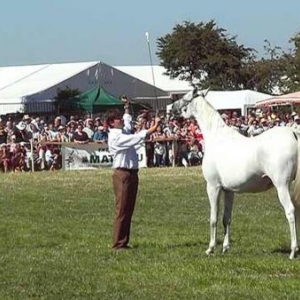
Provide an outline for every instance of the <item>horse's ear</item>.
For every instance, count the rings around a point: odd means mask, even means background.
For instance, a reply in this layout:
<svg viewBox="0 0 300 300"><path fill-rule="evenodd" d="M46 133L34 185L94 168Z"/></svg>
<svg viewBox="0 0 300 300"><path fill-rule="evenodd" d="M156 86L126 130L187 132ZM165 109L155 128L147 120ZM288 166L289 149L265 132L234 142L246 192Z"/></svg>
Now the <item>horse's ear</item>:
<svg viewBox="0 0 300 300"><path fill-rule="evenodd" d="M199 91L198 94L203 97L205 98L207 95L210 89L209 87L208 89Z"/></svg>
<svg viewBox="0 0 300 300"><path fill-rule="evenodd" d="M198 88L196 87L194 87L193 92L193 98L194 98L198 96Z"/></svg>

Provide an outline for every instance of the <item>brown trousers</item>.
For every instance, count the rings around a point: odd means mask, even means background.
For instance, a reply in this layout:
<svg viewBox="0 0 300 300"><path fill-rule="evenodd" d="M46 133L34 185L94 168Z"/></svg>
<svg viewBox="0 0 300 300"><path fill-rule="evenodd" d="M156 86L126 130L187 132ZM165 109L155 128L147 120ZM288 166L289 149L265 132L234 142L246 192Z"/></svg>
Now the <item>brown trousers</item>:
<svg viewBox="0 0 300 300"><path fill-rule="evenodd" d="M113 186L115 197L115 210L113 240L113 248L115 249L125 247L129 244L131 221L134 210L136 199L139 179L137 170L133 170L115 169L113 176Z"/></svg>

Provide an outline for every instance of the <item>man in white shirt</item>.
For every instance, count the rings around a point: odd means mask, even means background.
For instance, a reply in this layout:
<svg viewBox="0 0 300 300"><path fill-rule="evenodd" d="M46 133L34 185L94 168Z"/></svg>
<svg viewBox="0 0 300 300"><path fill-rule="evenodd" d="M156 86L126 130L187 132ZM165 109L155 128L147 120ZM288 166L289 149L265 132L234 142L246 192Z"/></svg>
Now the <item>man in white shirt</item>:
<svg viewBox="0 0 300 300"><path fill-rule="evenodd" d="M136 134L129 134L128 123L124 131L124 120L121 112L117 109L113 109L108 111L106 115L106 122L109 128L108 139L108 145L110 154L113 156L113 167L114 171L113 176L113 186L115 197L115 210L113 240L113 249L119 251L117 250L131 249L128 245L130 236L130 232L131 220L135 205L138 187L138 158L136 148L137 147L144 142L145 138L157 130L158 125L159 127L160 118L155 118L155 125L147 130L142 130Z"/></svg>

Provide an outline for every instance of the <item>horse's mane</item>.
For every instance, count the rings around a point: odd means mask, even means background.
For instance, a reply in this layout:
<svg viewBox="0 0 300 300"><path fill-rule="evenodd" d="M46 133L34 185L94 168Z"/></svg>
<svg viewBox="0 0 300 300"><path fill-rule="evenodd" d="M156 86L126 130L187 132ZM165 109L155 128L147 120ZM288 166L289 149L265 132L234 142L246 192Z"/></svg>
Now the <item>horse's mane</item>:
<svg viewBox="0 0 300 300"><path fill-rule="evenodd" d="M230 127L226 124L221 116L218 111L215 110L210 103L206 100L204 96L199 96L193 99L194 103L194 107L196 111L194 113L194 117L198 120L200 120L200 124L205 127L206 130L212 132L217 132L221 129L224 133L224 129L228 134L233 135L237 134L241 136L236 130Z"/></svg>

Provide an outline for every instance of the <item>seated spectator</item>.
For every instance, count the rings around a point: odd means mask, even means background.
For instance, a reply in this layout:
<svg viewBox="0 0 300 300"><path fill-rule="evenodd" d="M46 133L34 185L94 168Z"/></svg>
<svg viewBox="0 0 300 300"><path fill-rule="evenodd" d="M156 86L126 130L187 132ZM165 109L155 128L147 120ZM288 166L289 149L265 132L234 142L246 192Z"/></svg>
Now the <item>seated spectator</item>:
<svg viewBox="0 0 300 300"><path fill-rule="evenodd" d="M101 118L100 117L96 117L94 121L94 130L96 130L99 126L103 126L102 121L101 123Z"/></svg>
<svg viewBox="0 0 300 300"><path fill-rule="evenodd" d="M77 143L81 144L85 144L89 142L89 138L86 132L83 131L83 125L80 123L79 122L77 129L77 130L74 134L74 142Z"/></svg>
<svg viewBox="0 0 300 300"><path fill-rule="evenodd" d="M93 141L100 143L107 143L108 138L108 134L105 130L105 127L103 126L98 126L97 130L94 134L93 137Z"/></svg>
<svg viewBox="0 0 300 300"><path fill-rule="evenodd" d="M268 119L262 118L260 121L260 126L262 127L263 131L265 131L269 129L270 129L270 123L266 120Z"/></svg>
<svg viewBox="0 0 300 300"><path fill-rule="evenodd" d="M73 122L69 122L66 128L66 133L69 138L69 141L72 142L74 141L74 135L76 131L76 123L72 121Z"/></svg>
<svg viewBox="0 0 300 300"><path fill-rule="evenodd" d="M188 162L190 166L195 165L201 164L203 156L203 154L200 149L201 148L200 143L196 140L192 140L189 146L188 155Z"/></svg>
<svg viewBox="0 0 300 300"><path fill-rule="evenodd" d="M29 142L32 137L32 136L31 132L26 129L27 127L26 123L25 123L22 121L16 125L16 129L17 129L15 133L16 137L16 142L19 143L23 141L24 142Z"/></svg>
<svg viewBox="0 0 300 300"><path fill-rule="evenodd" d="M32 123L30 125L30 129L32 137L32 139L36 142L40 141L40 133L38 128L36 124Z"/></svg>
<svg viewBox="0 0 300 300"><path fill-rule="evenodd" d="M59 142L66 143L70 142L70 136L67 134L65 126L61 125L58 128L57 141Z"/></svg>
<svg viewBox="0 0 300 300"><path fill-rule="evenodd" d="M258 123L256 119L253 118L249 120L249 127L247 132L249 137L252 137L262 133L264 131L262 127L258 125Z"/></svg>
<svg viewBox="0 0 300 300"><path fill-rule="evenodd" d="M61 161L61 157L59 149L55 148L53 151L52 160L51 166L50 166L49 170L52 171L60 169L61 167L62 162Z"/></svg>
<svg viewBox="0 0 300 300"><path fill-rule="evenodd" d="M91 118L87 118L89 119L86 119L85 123L85 127L84 127L83 131L86 132L90 140L92 140L94 133L94 123L92 119Z"/></svg>
<svg viewBox="0 0 300 300"><path fill-rule="evenodd" d="M273 126L276 127L280 127L281 125L280 126L281 121L280 118L277 117L273 122Z"/></svg>

